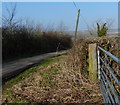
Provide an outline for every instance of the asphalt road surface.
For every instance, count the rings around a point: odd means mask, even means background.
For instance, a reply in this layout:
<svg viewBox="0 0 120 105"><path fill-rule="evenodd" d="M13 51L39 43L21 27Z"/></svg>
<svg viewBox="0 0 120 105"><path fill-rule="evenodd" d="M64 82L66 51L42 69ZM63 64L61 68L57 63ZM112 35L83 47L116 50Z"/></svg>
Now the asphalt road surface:
<svg viewBox="0 0 120 105"><path fill-rule="evenodd" d="M36 56L26 58L17 60L3 64L2 67L2 77L0 77L0 78L5 79L11 78L13 76L17 74L18 74L31 66L31 67L36 64L37 64L46 59L61 55L66 53L66 51L59 51L61 52L56 52L48 53Z"/></svg>

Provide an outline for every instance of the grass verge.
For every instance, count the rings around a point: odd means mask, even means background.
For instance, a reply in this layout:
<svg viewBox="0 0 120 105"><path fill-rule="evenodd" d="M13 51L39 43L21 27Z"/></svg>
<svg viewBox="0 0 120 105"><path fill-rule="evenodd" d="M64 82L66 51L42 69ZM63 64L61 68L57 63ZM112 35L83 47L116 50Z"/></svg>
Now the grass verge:
<svg viewBox="0 0 120 105"><path fill-rule="evenodd" d="M5 85L3 87L3 97L2 95L3 99L3 103L28 103L30 102L24 99L19 99L14 96L12 92L12 86L27 78L31 75L31 73L37 72L37 70L41 70L38 68L42 68L41 69L48 66L49 65L50 65L55 62L58 62L61 58L63 56L65 55L60 56L52 58L45 60L39 65L35 67L33 67L25 71L16 77L5 83ZM54 69L53 67L51 71L50 69L50 71L41 73L42 77L43 77L41 81L41 85L49 85L51 80L52 80L54 76L57 72L59 70L56 66Z"/></svg>

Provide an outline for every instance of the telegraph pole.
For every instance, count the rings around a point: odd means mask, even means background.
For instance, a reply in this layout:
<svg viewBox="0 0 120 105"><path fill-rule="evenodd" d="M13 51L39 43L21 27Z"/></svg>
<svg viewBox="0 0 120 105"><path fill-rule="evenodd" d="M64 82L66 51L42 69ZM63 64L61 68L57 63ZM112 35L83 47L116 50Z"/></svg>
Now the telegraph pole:
<svg viewBox="0 0 120 105"><path fill-rule="evenodd" d="M77 32L79 20L80 14L80 8L78 11L78 15L76 23L76 27L74 37L74 41L76 41L77 36Z"/></svg>

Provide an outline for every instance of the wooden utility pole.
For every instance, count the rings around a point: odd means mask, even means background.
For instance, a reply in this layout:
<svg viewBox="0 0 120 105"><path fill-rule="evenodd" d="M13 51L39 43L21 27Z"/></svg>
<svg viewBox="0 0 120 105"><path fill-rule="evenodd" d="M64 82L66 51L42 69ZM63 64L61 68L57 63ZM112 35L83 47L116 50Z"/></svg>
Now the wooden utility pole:
<svg viewBox="0 0 120 105"><path fill-rule="evenodd" d="M78 11L78 15L76 23L76 27L74 37L74 41L76 41L77 36L77 32L79 20L80 14L80 8Z"/></svg>

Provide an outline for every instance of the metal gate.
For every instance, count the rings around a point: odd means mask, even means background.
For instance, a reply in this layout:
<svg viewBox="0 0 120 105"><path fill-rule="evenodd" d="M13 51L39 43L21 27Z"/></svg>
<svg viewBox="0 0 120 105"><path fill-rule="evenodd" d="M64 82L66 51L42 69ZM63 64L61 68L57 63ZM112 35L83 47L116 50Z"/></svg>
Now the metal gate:
<svg viewBox="0 0 120 105"><path fill-rule="evenodd" d="M97 46L98 62L98 77L100 84L100 88L104 101L105 104L115 104L120 105L120 59L119 59L110 53L99 46Z"/></svg>

